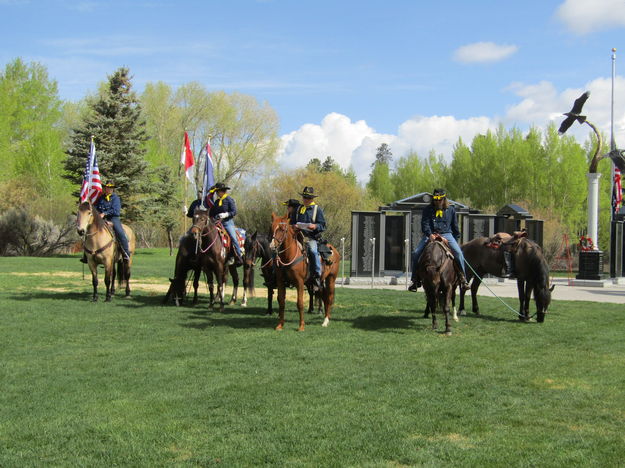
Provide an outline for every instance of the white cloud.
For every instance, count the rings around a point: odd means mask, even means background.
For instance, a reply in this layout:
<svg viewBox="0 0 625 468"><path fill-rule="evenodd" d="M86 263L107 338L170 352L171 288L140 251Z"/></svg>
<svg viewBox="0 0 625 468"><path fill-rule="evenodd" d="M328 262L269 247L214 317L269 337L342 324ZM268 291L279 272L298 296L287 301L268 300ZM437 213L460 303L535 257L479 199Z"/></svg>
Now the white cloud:
<svg viewBox="0 0 625 468"><path fill-rule="evenodd" d="M459 120L451 116L416 117L401 124L396 135L378 133L363 121L352 122L348 117L337 113L330 113L322 121L320 125L306 124L299 129L283 136L281 149L278 158L281 165L288 168L305 166L312 157L323 159L329 155L344 168L353 167L360 181L367 181L371 165L375 158L376 148L385 143L389 144L395 160L404 156L410 151L415 151L422 157L426 157L432 149L449 159L454 145L460 136L465 141L470 142L476 133L483 133L490 128L494 128L494 123L486 117L479 117L463 120Z"/></svg>
<svg viewBox="0 0 625 468"><path fill-rule="evenodd" d="M606 29L625 26L625 3L621 0L566 0L557 10L556 15L571 31L577 34L582 35L601 30Z"/></svg>
<svg viewBox="0 0 625 468"><path fill-rule="evenodd" d="M454 52L453 56L454 60L464 63L475 63L496 62L507 58L513 54L518 50L518 47L514 45L499 45L492 42L479 42L475 43L469 44L460 47Z"/></svg>

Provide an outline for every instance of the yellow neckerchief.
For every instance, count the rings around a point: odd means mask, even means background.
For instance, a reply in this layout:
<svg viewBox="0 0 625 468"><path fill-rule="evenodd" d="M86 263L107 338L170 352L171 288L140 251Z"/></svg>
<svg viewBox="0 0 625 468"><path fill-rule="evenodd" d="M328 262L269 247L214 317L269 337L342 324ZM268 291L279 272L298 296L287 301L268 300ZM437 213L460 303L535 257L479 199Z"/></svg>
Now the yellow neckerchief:
<svg viewBox="0 0 625 468"><path fill-rule="evenodd" d="M444 210L442 209L438 209L440 210L435 210L435 217L440 218L444 217L443 216Z"/></svg>
<svg viewBox="0 0 625 468"><path fill-rule="evenodd" d="M104 197L106 201L110 201L110 199L112 195L113 194L105 194Z"/></svg>
<svg viewBox="0 0 625 468"><path fill-rule="evenodd" d="M315 205L315 202L312 202L308 205L303 205L300 207L299 214L304 214L306 211L307 207L311 207Z"/></svg>
<svg viewBox="0 0 625 468"><path fill-rule="evenodd" d="M223 195L223 196L219 198L218 202L218 206L222 206L223 200L228 197L228 194L227 193Z"/></svg>

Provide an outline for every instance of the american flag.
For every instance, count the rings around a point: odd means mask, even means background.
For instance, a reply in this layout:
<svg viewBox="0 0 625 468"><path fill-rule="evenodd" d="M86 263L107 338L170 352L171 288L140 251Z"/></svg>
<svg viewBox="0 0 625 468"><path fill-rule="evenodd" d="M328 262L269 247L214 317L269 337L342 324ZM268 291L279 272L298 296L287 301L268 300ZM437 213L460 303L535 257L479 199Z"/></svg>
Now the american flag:
<svg viewBox="0 0 625 468"><path fill-rule="evenodd" d="M613 209L614 214L618 214L620 208L622 203L622 191L621 172L616 166L614 169L614 190L612 199Z"/></svg>
<svg viewBox="0 0 625 468"><path fill-rule="evenodd" d="M93 139L92 139L88 158L80 194L80 202L90 201L92 203L94 203L102 191L102 188Z"/></svg>

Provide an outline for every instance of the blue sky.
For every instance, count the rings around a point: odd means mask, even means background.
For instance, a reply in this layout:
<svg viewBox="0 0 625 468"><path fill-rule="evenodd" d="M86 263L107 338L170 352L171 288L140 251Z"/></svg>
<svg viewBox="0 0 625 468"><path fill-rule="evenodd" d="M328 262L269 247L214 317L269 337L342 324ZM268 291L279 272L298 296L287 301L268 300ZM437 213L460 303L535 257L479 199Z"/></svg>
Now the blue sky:
<svg viewBox="0 0 625 468"><path fill-rule="evenodd" d="M175 87L196 80L210 90L238 91L268 102L280 115L283 144L279 158L287 166L298 166L311 158L331 155L345 167L353 166L361 178L365 177L377 145L387 142L397 159L412 149L425 157L432 148L447 157L459 136L466 141L500 123L525 129L532 125L543 128L570 108L574 99L588 88L592 94L585 108L590 120L609 134L612 47L625 50L625 0L577 0L508 2L494 1L336 1L256 0L204 1L138 1L0 0L0 66L17 57L44 64L59 86L62 99L79 100L120 65L130 67L138 92L148 82L163 81ZM625 84L617 56L616 106L615 113L617 142L625 147ZM588 134L588 128L576 125L572 130L581 142Z"/></svg>

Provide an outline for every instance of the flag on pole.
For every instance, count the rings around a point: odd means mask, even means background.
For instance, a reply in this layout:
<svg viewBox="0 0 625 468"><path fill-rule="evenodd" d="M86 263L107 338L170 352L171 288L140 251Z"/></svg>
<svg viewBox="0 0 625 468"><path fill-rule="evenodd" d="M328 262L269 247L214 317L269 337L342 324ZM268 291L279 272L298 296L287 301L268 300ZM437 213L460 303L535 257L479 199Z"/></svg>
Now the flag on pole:
<svg viewBox="0 0 625 468"><path fill-rule="evenodd" d="M95 148L94 142L92 137L89 155L87 161L86 169L83 178L83 182L81 187L80 198L81 203L87 201L94 203L97 199L102 191L102 187L100 177Z"/></svg>
<svg viewBox="0 0 625 468"><path fill-rule="evenodd" d="M184 166L185 173L189 181L195 186L195 183L193 175L193 170L195 163L194 157L190 145L189 137L187 132L185 130L184 135L184 141L181 154L181 159L180 163Z"/></svg>
<svg viewBox="0 0 625 468"><path fill-rule="evenodd" d="M613 212L616 216L618 213L622 203L622 192L621 171L616 167L614 167L614 179L612 199Z"/></svg>
<svg viewBox="0 0 625 468"><path fill-rule="evenodd" d="M210 188L215 184L214 175L214 171L212 151L209 140L206 144L205 149L206 156L202 190L202 206L206 207L205 204L206 196Z"/></svg>

